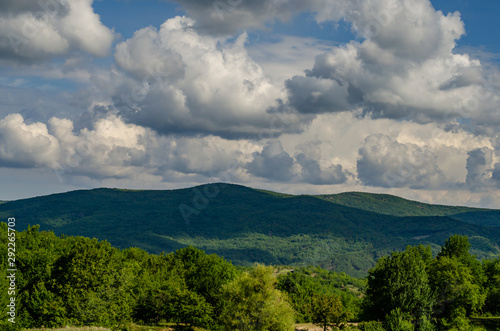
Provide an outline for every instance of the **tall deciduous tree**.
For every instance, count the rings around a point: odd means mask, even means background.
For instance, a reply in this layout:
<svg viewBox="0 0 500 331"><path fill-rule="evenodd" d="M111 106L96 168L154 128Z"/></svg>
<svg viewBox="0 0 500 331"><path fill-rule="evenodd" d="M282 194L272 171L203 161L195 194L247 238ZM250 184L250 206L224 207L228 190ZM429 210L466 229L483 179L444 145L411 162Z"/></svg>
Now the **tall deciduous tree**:
<svg viewBox="0 0 500 331"><path fill-rule="evenodd" d="M457 235L453 235L446 239L445 244L442 246L440 251L437 256L438 258L444 256L449 257L453 257L462 260L469 260L469 250L471 246L466 236Z"/></svg>
<svg viewBox="0 0 500 331"><path fill-rule="evenodd" d="M177 250L173 255L169 254L168 258L172 264L180 263L180 266L183 270L183 276L185 280L187 288L203 296L207 302L213 306L216 311L220 304L220 295L223 285L233 280L236 276L237 272L235 267L229 262L214 254L208 255L202 250L190 246Z"/></svg>
<svg viewBox="0 0 500 331"><path fill-rule="evenodd" d="M436 258L430 265L430 285L437 294L437 303L433 314L440 319L440 323L446 326L451 326L462 321L472 313L480 310L484 304L486 296L486 292L482 288L485 278L483 269L479 261L474 256L469 253L470 245L466 236L454 235L447 239Z"/></svg>
<svg viewBox="0 0 500 331"><path fill-rule="evenodd" d="M473 276L472 282L480 286L487 280L484 274L484 271L480 262L475 255L470 254L469 250L471 246L468 240L468 236L457 235L453 235L448 238L445 242L437 256L437 259L444 257L452 258L457 260L469 268Z"/></svg>
<svg viewBox="0 0 500 331"><path fill-rule="evenodd" d="M487 295L484 310L493 314L500 314L500 257L499 259L489 260L483 261L484 271L485 269L486 280L484 284L487 290Z"/></svg>
<svg viewBox="0 0 500 331"><path fill-rule="evenodd" d="M17 234L16 252L17 254L17 285L19 289L17 296L18 303L19 321L23 327L42 327L40 326L52 327L59 326L65 322L66 311L64 305L63 300L47 288L50 281L52 266L61 253L62 240L56 237L53 232L39 232L39 226L33 226L22 232Z"/></svg>
<svg viewBox="0 0 500 331"><path fill-rule="evenodd" d="M130 318L132 308L130 304L131 298L129 292L122 287L122 283L117 275L122 266L117 254L118 250L114 248L106 241L77 237L68 253L62 256L55 262L49 286L51 290L63 299L67 312L68 322L77 325L89 325L114 326L131 319Z"/></svg>
<svg viewBox="0 0 500 331"><path fill-rule="evenodd" d="M438 294L437 304L435 312L438 317L448 317L456 310L461 308L465 309L466 315L470 315L471 313L480 309L484 303L484 296L479 285L474 283L474 277L470 269L465 265L455 258L442 256L433 262L431 270L431 284L433 288Z"/></svg>
<svg viewBox="0 0 500 331"><path fill-rule="evenodd" d="M347 321L349 317L344 308L339 296L335 294L317 294L313 296L312 301L311 309L312 315L312 319L313 323L318 325L323 328L324 331L327 331L328 327L336 328L341 327L343 323Z"/></svg>
<svg viewBox="0 0 500 331"><path fill-rule="evenodd" d="M232 331L236 330L259 331L288 331L294 330L295 317L294 312L283 293L276 289L276 278L273 273L273 268L258 265L249 272L245 272L233 282L225 286L223 296L225 304L220 320L223 330Z"/></svg>
<svg viewBox="0 0 500 331"><path fill-rule="evenodd" d="M385 316L398 307L402 313L409 314L414 318L419 318L430 314L434 302L434 298L428 280L427 264L432 258L430 247L418 246L416 247L407 247L404 252L394 252L389 256L381 258L375 267L369 271L368 280L368 287L365 302L365 309L371 319L383 320Z"/></svg>

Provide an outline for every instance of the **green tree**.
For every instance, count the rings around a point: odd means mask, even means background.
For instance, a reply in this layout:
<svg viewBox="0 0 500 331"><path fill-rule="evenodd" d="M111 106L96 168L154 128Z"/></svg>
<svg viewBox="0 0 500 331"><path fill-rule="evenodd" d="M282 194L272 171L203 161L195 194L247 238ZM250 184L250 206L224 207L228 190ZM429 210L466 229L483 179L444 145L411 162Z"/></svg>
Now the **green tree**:
<svg viewBox="0 0 500 331"><path fill-rule="evenodd" d="M120 276L122 264L118 251L105 241L100 242L95 239L77 237L72 239L73 244L68 253L62 256L55 262L50 283L50 290L62 298L65 305L69 322L76 325L88 325L113 326L122 324L130 320L132 311L131 296L130 290L123 286L123 280Z"/></svg>
<svg viewBox="0 0 500 331"><path fill-rule="evenodd" d="M436 258L430 265L430 282L432 289L438 294L434 314L439 320L441 328L445 328L454 326L458 327L466 325L467 317L473 313L481 310L485 302L486 296L486 292L482 287L485 282L486 278L482 265L477 258L469 253L470 245L466 236L454 235L447 239Z"/></svg>
<svg viewBox="0 0 500 331"><path fill-rule="evenodd" d="M470 254L469 250L471 246L468 240L468 236L457 235L453 235L448 238L445 242L437 256L437 259L444 257L452 258L456 259L466 266L470 269L473 276L473 282L481 287L486 280L482 266L480 262L475 255Z"/></svg>
<svg viewBox="0 0 500 331"><path fill-rule="evenodd" d="M494 314L500 314L500 258L492 260L483 260L483 267L485 272L486 278L484 285L487 291L484 309L484 311Z"/></svg>
<svg viewBox="0 0 500 331"><path fill-rule="evenodd" d="M469 250L471 246L466 236L458 235L454 235L445 240L445 244L441 248L440 252L438 253L437 258L444 256L451 258L456 258L462 261L462 262L469 261L470 257Z"/></svg>
<svg viewBox="0 0 500 331"><path fill-rule="evenodd" d="M402 312L400 308L397 308L393 310L386 316L384 325L386 330L391 331L414 331L414 326L411 321L411 315L407 313Z"/></svg>
<svg viewBox="0 0 500 331"><path fill-rule="evenodd" d="M61 240L55 236L53 232L45 231L40 233L38 224L37 226L29 227L24 231L17 234L16 256L17 258L17 285L19 289L17 298L19 302L19 306L18 310L20 317L20 324L24 327L54 327L64 325L66 321L66 311L63 300L57 294L50 290L48 284L50 283L52 270L54 262L63 254L64 249Z"/></svg>
<svg viewBox="0 0 500 331"><path fill-rule="evenodd" d="M298 322L311 322L312 317L311 314L311 310L312 300L314 293L318 293L323 290L315 280L317 280L309 275L305 274L304 270L298 270L278 277L278 281L277 288L283 292L287 293L294 308L296 310Z"/></svg>
<svg viewBox="0 0 500 331"><path fill-rule="evenodd" d="M278 289L287 293L293 306L297 313L297 322L302 323L308 323L312 321L311 308L312 300L314 293L335 294L339 296L341 300L345 310L351 318L355 318L360 315L361 305L361 298L359 298L359 292L364 292L366 285L363 280L353 278L343 273L338 273L326 270L319 267L303 267L297 268L290 272L282 273L278 278Z"/></svg>
<svg viewBox="0 0 500 331"><path fill-rule="evenodd" d="M148 324L157 324L163 319L168 322L185 323L195 326L209 327L213 326L213 306L206 302L204 297L197 293L188 289L180 272L174 269L169 269L168 265L164 259L157 256L149 256L146 261L144 268L140 272L136 280L136 288L133 288L137 298L133 316L135 320ZM161 264L163 267L158 268Z"/></svg>
<svg viewBox="0 0 500 331"><path fill-rule="evenodd" d="M223 285L235 279L237 274L236 267L229 262L220 257L215 254L208 255L202 250L190 246L177 250L174 254L170 254L166 257L170 265L176 265L181 269L188 289L203 296L207 302L213 306L217 313L221 307L220 296Z"/></svg>
<svg viewBox="0 0 500 331"><path fill-rule="evenodd" d="M54 292L48 290L43 282L38 282L26 292L22 292L21 296L24 309L19 310L22 317L22 324L37 327L57 327L66 324L66 310L65 305L61 297L56 295Z"/></svg>
<svg viewBox="0 0 500 331"><path fill-rule="evenodd" d="M245 272L232 282L224 286L223 299L225 303L219 322L223 330L272 331L283 331L294 330L295 317L294 312L287 300L285 294L276 289L276 278L273 273L273 268L258 265L249 272Z"/></svg>
<svg viewBox="0 0 500 331"><path fill-rule="evenodd" d="M134 320L147 324L158 324L163 318L169 322L176 321L176 315L173 304L175 296L186 287L181 271L169 264L164 257L156 255L147 255L143 257L139 254L137 257L142 259L133 282L133 293L136 300L133 310L133 314ZM138 252L126 252L133 255L135 259Z"/></svg>
<svg viewBox="0 0 500 331"><path fill-rule="evenodd" d="M339 296L332 294L318 294L313 296L312 301L312 305L311 309L312 315L312 322L317 325L324 328L322 329L326 331L328 327L337 328L341 327L343 323L347 321L349 317L343 306Z"/></svg>
<svg viewBox="0 0 500 331"><path fill-rule="evenodd" d="M485 297L479 285L475 284L472 272L467 266L460 262L457 258L453 258L442 256L433 261L431 269L431 285L438 295L435 311L435 315L440 318L450 318L456 315L458 311L463 309L464 315L468 316L473 312L479 311L484 303Z"/></svg>
<svg viewBox="0 0 500 331"><path fill-rule="evenodd" d="M404 252L394 252L389 256L380 258L376 266L369 271L368 280L368 286L364 302L365 311L370 319L383 320L387 314L391 313L394 309L399 308L403 314L408 314L413 318L419 318L430 314L435 301L429 282L427 269L427 265L432 258L430 247L419 246L415 247L408 246Z"/></svg>
<svg viewBox="0 0 500 331"><path fill-rule="evenodd" d="M206 328L214 326L213 313L213 306L208 303L203 296L187 289L185 289L176 292L171 305L171 311L174 313L176 322L186 323L193 326L201 326Z"/></svg>

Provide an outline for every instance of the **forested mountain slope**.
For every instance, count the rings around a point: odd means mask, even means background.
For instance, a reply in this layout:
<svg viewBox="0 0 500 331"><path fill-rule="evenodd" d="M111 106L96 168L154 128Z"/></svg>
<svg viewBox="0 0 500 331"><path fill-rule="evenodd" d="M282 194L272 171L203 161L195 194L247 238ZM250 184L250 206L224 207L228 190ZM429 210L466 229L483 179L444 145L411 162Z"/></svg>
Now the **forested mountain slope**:
<svg viewBox="0 0 500 331"><path fill-rule="evenodd" d="M391 251L404 249L407 245L428 244L435 249L451 234L469 235L473 253L482 258L500 255L500 227L490 225L500 225L500 212L495 210L429 205L390 196L354 192L327 196L293 196L258 190L242 186L225 184L212 184L186 189L159 191L143 191L108 189L84 190L7 202L0 205L0 218L15 217L17 230L22 231L29 225L40 224L42 230L53 230L56 234L77 235L106 239L112 244L121 248L136 246L152 252L169 252L189 244L220 255L238 264L247 265L257 262L285 265L318 265L358 276L364 275L377 258Z"/></svg>

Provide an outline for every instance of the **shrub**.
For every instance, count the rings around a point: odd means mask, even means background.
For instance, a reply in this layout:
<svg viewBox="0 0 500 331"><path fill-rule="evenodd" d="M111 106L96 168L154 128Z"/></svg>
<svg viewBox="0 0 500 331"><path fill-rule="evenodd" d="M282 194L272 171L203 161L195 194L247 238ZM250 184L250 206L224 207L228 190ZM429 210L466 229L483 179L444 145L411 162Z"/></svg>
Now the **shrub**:
<svg viewBox="0 0 500 331"><path fill-rule="evenodd" d="M363 322L359 323L358 328L362 331L385 331L385 330L380 322L372 321L368 321L370 322Z"/></svg>
<svg viewBox="0 0 500 331"><path fill-rule="evenodd" d="M414 331L414 326L410 320L410 316L408 314L402 313L400 309L396 308L389 313L386 317L386 320L384 324L386 329L389 331Z"/></svg>

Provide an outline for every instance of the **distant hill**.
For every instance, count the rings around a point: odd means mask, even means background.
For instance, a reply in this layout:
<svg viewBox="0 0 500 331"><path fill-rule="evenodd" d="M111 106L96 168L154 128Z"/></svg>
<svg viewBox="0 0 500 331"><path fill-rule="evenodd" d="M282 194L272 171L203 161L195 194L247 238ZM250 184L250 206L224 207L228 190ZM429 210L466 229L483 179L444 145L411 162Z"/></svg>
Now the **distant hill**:
<svg viewBox="0 0 500 331"><path fill-rule="evenodd" d="M346 206L387 215L398 216L449 216L455 219L472 224L491 226L500 226L500 210L492 210L457 206L435 205L418 202L387 194L377 194L358 192L348 192L332 195L318 195L319 198L338 204Z"/></svg>
<svg viewBox="0 0 500 331"><path fill-rule="evenodd" d="M237 264L248 265L255 262L286 265L317 265L357 276L363 276L379 257L391 251L404 249L406 245L429 244L436 251L448 236L455 234L468 235L473 246L473 252L482 258L498 256L500 252L500 211L470 208L432 205L407 200L394 196L353 192L334 195L309 196L305 195L296 196L254 189L238 185L222 184L210 184L187 189L159 191L150 190L144 191L109 189L83 190L7 202L0 205L0 218L16 217L16 230L23 230L29 225L40 224L42 230L53 230L56 234L77 235L105 239L120 248L136 246L151 252L172 251L189 244L223 256Z"/></svg>
<svg viewBox="0 0 500 331"><path fill-rule="evenodd" d="M358 192L348 192L332 195L318 195L318 197L328 201L350 207L376 212L382 214L397 216L448 216L473 211L478 211L478 209L471 208L439 205L433 205L404 199L396 196L385 194L377 194Z"/></svg>

